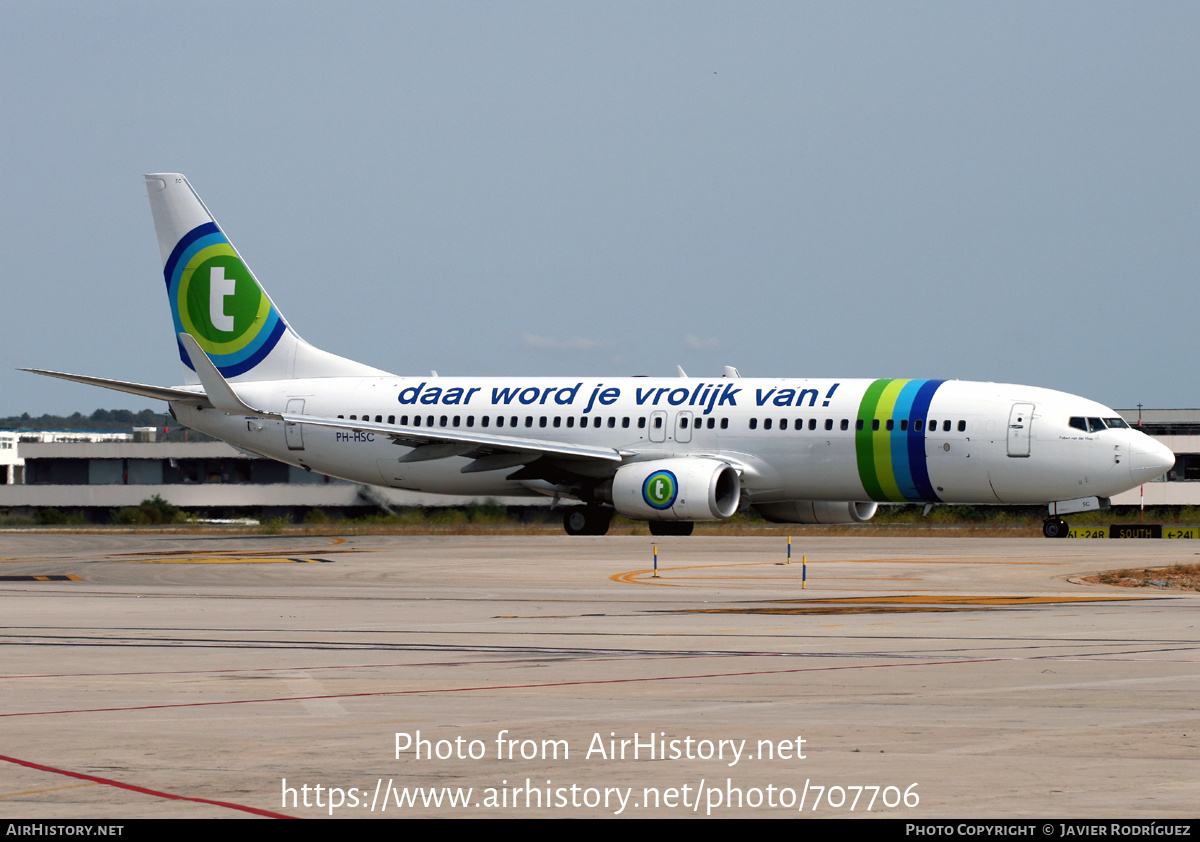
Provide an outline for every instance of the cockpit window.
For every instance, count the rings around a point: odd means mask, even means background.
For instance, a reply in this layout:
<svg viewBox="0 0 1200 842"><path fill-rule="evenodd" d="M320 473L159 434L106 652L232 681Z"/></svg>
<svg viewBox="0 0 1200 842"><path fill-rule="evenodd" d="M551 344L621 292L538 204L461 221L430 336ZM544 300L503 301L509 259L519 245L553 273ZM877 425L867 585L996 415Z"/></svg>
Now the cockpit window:
<svg viewBox="0 0 1200 842"><path fill-rule="evenodd" d="M1090 417L1087 419L1090 432L1099 432L1105 430L1106 428L1103 422L1100 418Z"/></svg>
<svg viewBox="0 0 1200 842"><path fill-rule="evenodd" d="M1109 428L1124 429L1128 429L1129 426L1124 419L1119 417L1115 418L1105 418L1104 421Z"/></svg>
<svg viewBox="0 0 1200 842"><path fill-rule="evenodd" d="M1076 429L1086 432L1088 431L1088 426L1086 420L1082 417L1071 417L1069 420L1069 426Z"/></svg>

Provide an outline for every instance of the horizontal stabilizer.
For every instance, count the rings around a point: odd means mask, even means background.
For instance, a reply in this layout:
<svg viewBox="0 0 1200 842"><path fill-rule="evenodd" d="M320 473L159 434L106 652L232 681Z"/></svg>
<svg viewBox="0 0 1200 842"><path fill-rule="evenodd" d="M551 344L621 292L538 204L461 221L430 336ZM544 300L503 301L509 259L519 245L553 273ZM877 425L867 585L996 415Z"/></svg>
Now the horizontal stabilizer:
<svg viewBox="0 0 1200 842"><path fill-rule="evenodd" d="M183 401L208 406L209 402L205 394L197 390L157 386L90 376L29 368L19 370L100 387L164 401Z"/></svg>

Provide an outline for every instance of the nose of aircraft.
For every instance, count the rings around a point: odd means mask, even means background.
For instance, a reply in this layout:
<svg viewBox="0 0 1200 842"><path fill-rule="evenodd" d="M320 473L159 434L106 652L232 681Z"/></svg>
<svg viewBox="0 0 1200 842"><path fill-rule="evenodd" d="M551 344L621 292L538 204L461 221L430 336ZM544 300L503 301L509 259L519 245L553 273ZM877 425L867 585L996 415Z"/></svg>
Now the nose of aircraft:
<svg viewBox="0 0 1200 842"><path fill-rule="evenodd" d="M1130 447L1130 472L1132 481L1137 485L1155 479L1164 474L1174 466L1175 456L1169 448L1143 433L1132 431Z"/></svg>

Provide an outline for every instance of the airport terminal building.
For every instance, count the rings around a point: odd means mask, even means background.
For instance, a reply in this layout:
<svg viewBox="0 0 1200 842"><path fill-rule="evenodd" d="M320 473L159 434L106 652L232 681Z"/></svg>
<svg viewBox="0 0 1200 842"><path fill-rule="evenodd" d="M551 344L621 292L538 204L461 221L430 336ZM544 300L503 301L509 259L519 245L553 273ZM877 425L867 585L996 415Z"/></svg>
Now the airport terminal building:
<svg viewBox="0 0 1200 842"><path fill-rule="evenodd" d="M153 428L124 433L0 431L0 514L26 516L44 508L85 512L92 521L104 521L113 509L137 506L155 494L176 507L207 517L287 516L299 521L312 509L344 514L422 506L458 506L480 501L470 498L418 493L358 484L308 471L236 449L221 441L177 442L158 441ZM540 498L502 498L496 502L508 505L537 505Z"/></svg>

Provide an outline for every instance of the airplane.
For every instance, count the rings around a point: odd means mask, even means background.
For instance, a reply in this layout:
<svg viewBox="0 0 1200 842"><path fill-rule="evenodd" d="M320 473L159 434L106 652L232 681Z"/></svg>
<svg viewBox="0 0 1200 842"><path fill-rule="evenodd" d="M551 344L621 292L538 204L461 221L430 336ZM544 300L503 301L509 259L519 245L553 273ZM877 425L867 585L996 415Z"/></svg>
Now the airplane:
<svg viewBox="0 0 1200 842"><path fill-rule="evenodd" d="M358 483L424 492L480 496L543 496L575 502L564 510L563 526L570 535L604 535L614 514L647 521L653 535L689 535L697 521L720 521L750 507L769 521L810 524L863 523L888 503L1046 505L1045 536L1066 537L1066 514L1107 508L1111 496L1163 475L1176 461L1170 449L1125 423L1113 409L1082 397L1032 386L936 379L746 378L729 366L721 377L658 378L478 377L400 376L318 349L300 338L250 270L183 174L159 173L145 176L185 384L165 387L38 369L27 371L166 401L178 422L224 440L239 449Z"/></svg>

